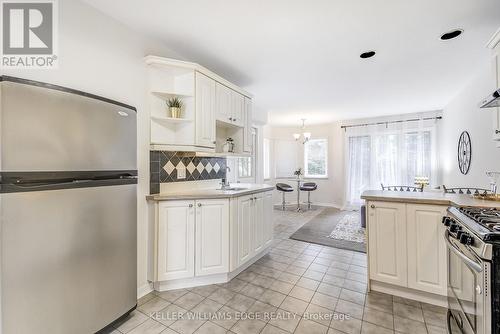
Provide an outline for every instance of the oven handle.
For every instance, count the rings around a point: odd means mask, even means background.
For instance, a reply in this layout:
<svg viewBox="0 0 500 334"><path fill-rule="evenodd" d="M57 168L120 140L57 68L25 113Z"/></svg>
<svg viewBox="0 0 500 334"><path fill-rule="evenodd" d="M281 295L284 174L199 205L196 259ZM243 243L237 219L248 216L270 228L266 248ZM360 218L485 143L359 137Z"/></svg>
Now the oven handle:
<svg viewBox="0 0 500 334"><path fill-rule="evenodd" d="M449 249L451 250L463 261L471 268L475 270L476 272L481 273L483 270L481 265L470 259L454 246L449 239L449 234L448 230L445 230L444 237L444 239Z"/></svg>

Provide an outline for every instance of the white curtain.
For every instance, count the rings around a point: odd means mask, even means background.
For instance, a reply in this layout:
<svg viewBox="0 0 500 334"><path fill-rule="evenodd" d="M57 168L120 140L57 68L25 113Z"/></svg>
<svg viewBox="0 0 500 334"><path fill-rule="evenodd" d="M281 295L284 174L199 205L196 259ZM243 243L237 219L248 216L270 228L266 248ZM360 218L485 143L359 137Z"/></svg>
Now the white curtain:
<svg viewBox="0 0 500 334"><path fill-rule="evenodd" d="M414 179L419 176L428 177L432 185L437 183L436 121L432 120L421 121L348 128L346 132L346 148L347 156L346 160L347 180L347 203L353 206L358 206L361 202L360 196L363 191L370 189L381 189L381 183L385 185L414 185Z"/></svg>

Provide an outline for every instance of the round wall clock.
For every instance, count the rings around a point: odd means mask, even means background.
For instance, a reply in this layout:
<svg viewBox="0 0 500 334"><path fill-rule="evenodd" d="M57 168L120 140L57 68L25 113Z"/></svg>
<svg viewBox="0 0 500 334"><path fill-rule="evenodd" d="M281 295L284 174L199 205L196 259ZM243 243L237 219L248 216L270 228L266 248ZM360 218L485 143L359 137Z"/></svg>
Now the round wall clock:
<svg viewBox="0 0 500 334"><path fill-rule="evenodd" d="M470 136L467 131L463 131L459 137L458 146L458 164L460 171L464 175L468 173L470 167L471 161L471 157L472 153Z"/></svg>

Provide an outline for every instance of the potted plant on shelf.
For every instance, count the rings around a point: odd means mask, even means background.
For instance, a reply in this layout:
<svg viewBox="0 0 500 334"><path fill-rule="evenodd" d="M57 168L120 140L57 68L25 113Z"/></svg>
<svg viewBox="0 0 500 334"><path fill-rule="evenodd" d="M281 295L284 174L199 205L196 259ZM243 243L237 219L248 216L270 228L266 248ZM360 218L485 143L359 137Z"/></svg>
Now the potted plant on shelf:
<svg viewBox="0 0 500 334"><path fill-rule="evenodd" d="M231 137L227 138L225 143L223 145L223 152L228 153L234 153L234 141Z"/></svg>
<svg viewBox="0 0 500 334"><path fill-rule="evenodd" d="M297 176L295 177L300 178L302 174L302 170L303 169L299 168L298 169L294 171L294 176Z"/></svg>
<svg viewBox="0 0 500 334"><path fill-rule="evenodd" d="M179 98L175 97L173 98L172 98L167 101L167 105L169 109L170 113L170 117L175 118L180 118L181 116L181 111L183 104L183 103Z"/></svg>

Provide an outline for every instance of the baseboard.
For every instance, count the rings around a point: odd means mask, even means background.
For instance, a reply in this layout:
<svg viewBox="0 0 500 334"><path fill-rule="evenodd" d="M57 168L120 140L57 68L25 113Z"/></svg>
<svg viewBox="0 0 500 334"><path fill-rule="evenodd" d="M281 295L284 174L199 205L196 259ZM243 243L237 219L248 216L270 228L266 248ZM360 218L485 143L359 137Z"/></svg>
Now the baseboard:
<svg viewBox="0 0 500 334"><path fill-rule="evenodd" d="M384 293L400 297L443 307L447 307L448 305L447 296L444 296L403 287L396 286L389 284L372 280L370 280L370 290L373 291Z"/></svg>
<svg viewBox="0 0 500 334"><path fill-rule="evenodd" d="M219 284L224 283L229 281L228 274L224 273L225 274L216 274L204 276L195 277L179 279L167 281L157 282L154 283L154 290L159 291L163 291L195 287L200 286L214 284Z"/></svg>
<svg viewBox="0 0 500 334"><path fill-rule="evenodd" d="M153 291L153 288L151 283L147 283L138 288L137 291L137 297L138 299L148 294Z"/></svg>
<svg viewBox="0 0 500 334"><path fill-rule="evenodd" d="M312 202L312 206L327 207L335 208L341 210L343 210L342 205L339 205L335 203L326 203ZM297 204L292 202L287 202L286 205L287 209L290 208L296 208ZM281 207L282 203L276 203L272 206L276 209L282 208ZM301 202L301 208L303 208L307 207L307 203L305 203Z"/></svg>
<svg viewBox="0 0 500 334"><path fill-rule="evenodd" d="M268 246L245 263L231 272L202 276L179 279L167 281L155 282L153 285L154 290L159 291L163 291L186 288L190 288L200 286L214 284L219 284L228 282L250 266L270 251L271 247Z"/></svg>

